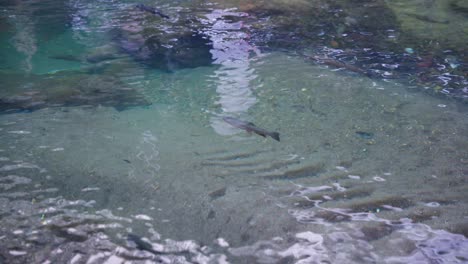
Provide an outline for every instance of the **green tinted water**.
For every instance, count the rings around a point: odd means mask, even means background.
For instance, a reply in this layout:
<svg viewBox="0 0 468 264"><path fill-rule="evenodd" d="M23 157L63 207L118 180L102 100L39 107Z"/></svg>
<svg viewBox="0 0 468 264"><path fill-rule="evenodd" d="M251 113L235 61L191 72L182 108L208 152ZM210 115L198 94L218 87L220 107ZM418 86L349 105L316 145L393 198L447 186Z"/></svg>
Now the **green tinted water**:
<svg viewBox="0 0 468 264"><path fill-rule="evenodd" d="M178 25L185 12L197 14L194 24L211 40L212 65L189 68L181 67L177 55L165 55L166 66L161 69L149 67L144 51L150 44L139 42L141 35L127 32L146 24L163 27L167 24L135 9L133 4L87 3L76 1L69 3L74 25L50 36L35 28L20 42L29 47L24 50L12 40L20 33L11 27L1 35L11 57L2 63L2 114L0 118L1 258L8 263L114 263L151 261L158 263L383 263L461 263L467 260L467 214L466 181L468 129L465 102L424 92L424 87L403 79L371 78L349 70L311 61L303 53L318 53L313 49L259 47L268 42L255 40L264 30L257 31L248 19L279 19L273 13L261 14L272 7L253 3L226 3L220 6L190 3L179 9L175 3L160 6ZM281 133L281 142L247 133L224 122L225 115L253 122L259 127ZM130 233L147 238L158 255L141 249L126 237ZM285 13L305 2L278 3ZM8 25L38 27L39 23L9 20ZM111 29L125 26L127 35L116 39ZM137 50L131 50L128 39L143 45ZM89 62L96 54L107 58L98 62ZM342 54L340 49L331 49L329 56ZM218 9L234 5L238 10ZM329 48L319 46L319 54ZM411 69L407 75L418 76ZM439 73L435 66L428 71Z"/></svg>

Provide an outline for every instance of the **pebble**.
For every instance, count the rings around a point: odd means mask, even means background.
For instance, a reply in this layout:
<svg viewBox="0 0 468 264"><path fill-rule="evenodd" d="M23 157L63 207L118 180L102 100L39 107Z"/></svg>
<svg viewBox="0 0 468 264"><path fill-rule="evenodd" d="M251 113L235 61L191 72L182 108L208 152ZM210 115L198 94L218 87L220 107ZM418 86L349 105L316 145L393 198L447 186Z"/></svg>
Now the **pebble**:
<svg viewBox="0 0 468 264"><path fill-rule="evenodd" d="M404 48L405 52L410 54L414 53L414 50L411 48L405 48L405 50Z"/></svg>
<svg viewBox="0 0 468 264"><path fill-rule="evenodd" d="M435 202L431 202L424 204L429 207L438 207L441 205L439 203Z"/></svg>
<svg viewBox="0 0 468 264"><path fill-rule="evenodd" d="M139 215L135 215L134 218L140 220L150 221L154 219L152 218L151 217L146 215L141 214Z"/></svg>
<svg viewBox="0 0 468 264"><path fill-rule="evenodd" d="M28 253L26 251L12 250L10 250L9 253L14 256L18 256L25 255Z"/></svg>
<svg viewBox="0 0 468 264"><path fill-rule="evenodd" d="M341 171L347 171L347 169L345 167L341 166L336 166L335 168Z"/></svg>
<svg viewBox="0 0 468 264"><path fill-rule="evenodd" d="M216 241L219 246L224 247L229 247L229 243L224 239L222 238L218 238Z"/></svg>
<svg viewBox="0 0 468 264"><path fill-rule="evenodd" d="M60 147L58 148L56 148L52 149L53 152L62 151L65 149Z"/></svg>
<svg viewBox="0 0 468 264"><path fill-rule="evenodd" d="M377 176L372 178L375 180L373 181L382 182L387 181L385 179Z"/></svg>

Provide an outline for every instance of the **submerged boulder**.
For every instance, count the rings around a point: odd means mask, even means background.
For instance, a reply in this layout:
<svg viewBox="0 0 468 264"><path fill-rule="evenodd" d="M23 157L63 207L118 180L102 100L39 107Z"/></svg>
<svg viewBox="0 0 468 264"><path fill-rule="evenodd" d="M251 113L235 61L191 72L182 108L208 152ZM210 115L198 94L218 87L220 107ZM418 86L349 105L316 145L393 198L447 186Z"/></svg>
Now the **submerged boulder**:
<svg viewBox="0 0 468 264"><path fill-rule="evenodd" d="M462 14L466 16L468 15L468 2L464 0L452 0L450 3L451 9L455 12Z"/></svg>
<svg viewBox="0 0 468 264"><path fill-rule="evenodd" d="M416 45L423 43L434 43L433 46L443 50L446 49L452 49L462 52L466 49L466 43L468 43L468 21L467 17L468 11L468 6L467 1L450 0L436 1L428 0L416 1L386 1L386 5L393 11L400 25L402 34L401 42L412 43Z"/></svg>
<svg viewBox="0 0 468 264"><path fill-rule="evenodd" d="M150 6L143 6L146 8L141 8L141 4L130 8L128 17L123 17L118 26L110 31L110 37L114 44L120 52L127 54L137 61L147 66L165 71L172 71L185 68L193 68L212 65L212 57L210 51L212 48L212 44L208 36L203 33L201 22L189 14L182 16L168 16L162 13L167 11L165 10L161 11ZM152 13L147 10L158 10Z"/></svg>
<svg viewBox="0 0 468 264"><path fill-rule="evenodd" d="M26 78L24 84L33 84L21 92L11 92L0 97L0 113L10 113L26 111L33 111L44 108L53 107L88 106L102 106L113 107L120 111L133 107L140 106L146 106L151 104L144 96L135 89L129 87L113 76L94 75L78 73L64 73L46 77L38 76L33 76Z"/></svg>
<svg viewBox="0 0 468 264"><path fill-rule="evenodd" d="M212 48L210 40L202 34L195 32L186 32L166 34L156 34L148 37L138 34L129 34L126 32L120 31L115 34L114 39L120 50L128 54L138 61L150 67L166 71L172 71L185 68L193 68L212 65L212 57L210 51Z"/></svg>

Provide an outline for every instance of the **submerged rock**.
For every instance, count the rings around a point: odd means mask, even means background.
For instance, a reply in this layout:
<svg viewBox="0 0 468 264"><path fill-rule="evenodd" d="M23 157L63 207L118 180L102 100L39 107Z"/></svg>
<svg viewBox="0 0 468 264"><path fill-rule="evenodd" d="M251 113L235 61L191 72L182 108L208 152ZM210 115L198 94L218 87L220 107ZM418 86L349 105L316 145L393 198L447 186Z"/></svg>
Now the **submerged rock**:
<svg viewBox="0 0 468 264"><path fill-rule="evenodd" d="M141 34L132 34L122 31L115 32L114 40L121 51L128 54L138 61L151 67L167 71L171 71L186 68L193 68L212 65L212 56L210 52L212 48L210 40L204 34L189 32L183 32L179 34L162 34L145 37Z"/></svg>
<svg viewBox="0 0 468 264"><path fill-rule="evenodd" d="M143 9L133 6L128 11L128 16L122 18L117 22L118 26L109 31L110 38L118 51L131 57L137 61L147 66L165 71L172 71L185 68L192 68L211 65L212 61L212 56L210 52L212 45L209 37L203 34L203 27L201 21L189 12L182 14L159 15L155 16L153 12L148 12L148 8L153 9L153 7L147 7ZM154 9L161 13L167 14L168 10ZM98 56L94 53L94 57Z"/></svg>
<svg viewBox="0 0 468 264"><path fill-rule="evenodd" d="M466 15L464 16L468 15L468 2L464 0L454 0L450 2L450 5L453 11L460 13Z"/></svg>
<svg viewBox="0 0 468 264"><path fill-rule="evenodd" d="M104 106L113 107L119 111L138 106L146 106L151 104L145 97L136 90L128 87L119 80L112 76L94 75L78 73L63 73L47 77L33 76L26 79L26 83L33 83L33 85L23 92L4 95L0 97L0 113L11 113L25 111L33 111L44 108L51 107L60 107L90 105L91 106Z"/></svg>
<svg viewBox="0 0 468 264"><path fill-rule="evenodd" d="M84 55L63 54L52 55L48 58L69 61L73 61L85 63L85 62L92 63L97 63L105 61L113 60L122 57L121 54L119 57L118 49L113 45L108 44L102 46L91 49L88 53Z"/></svg>
<svg viewBox="0 0 468 264"><path fill-rule="evenodd" d="M400 25L401 34L400 41L410 43L420 43L433 42L438 44L434 48L442 47L442 49L452 49L463 52L468 41L468 33L467 35L468 21L466 18L468 7L465 1L450 0L442 1L422 0L424 1L386 1L386 5L393 11Z"/></svg>

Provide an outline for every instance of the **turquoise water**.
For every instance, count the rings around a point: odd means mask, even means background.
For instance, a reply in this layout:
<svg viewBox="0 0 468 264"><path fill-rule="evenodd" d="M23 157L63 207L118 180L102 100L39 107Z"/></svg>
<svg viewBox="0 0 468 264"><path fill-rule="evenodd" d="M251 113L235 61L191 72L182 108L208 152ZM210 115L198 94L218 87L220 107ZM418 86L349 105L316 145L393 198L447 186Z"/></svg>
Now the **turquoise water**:
<svg viewBox="0 0 468 264"><path fill-rule="evenodd" d="M174 1L145 2L143 7L133 1L10 1L0 4L1 79L0 104L0 263L468 263L468 200L467 196L468 140L466 56L462 42L467 16L463 1L442 1L445 5L419 1L389 3L374 1L357 6L350 1ZM257 128L280 133L280 142L247 132L222 120L227 116L254 123ZM424 4L425 8L414 13L415 4Z"/></svg>

